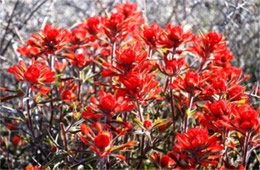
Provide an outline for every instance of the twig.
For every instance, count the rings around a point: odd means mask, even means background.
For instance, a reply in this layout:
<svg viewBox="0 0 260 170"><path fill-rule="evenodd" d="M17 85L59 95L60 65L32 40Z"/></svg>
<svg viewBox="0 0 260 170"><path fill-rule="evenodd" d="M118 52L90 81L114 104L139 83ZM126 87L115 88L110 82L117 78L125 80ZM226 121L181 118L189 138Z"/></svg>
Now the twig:
<svg viewBox="0 0 260 170"><path fill-rule="evenodd" d="M56 0L51 0L50 4L47 10L46 15L42 23L41 28L42 29L43 29L47 22L49 18L50 14L49 14L54 5L54 4Z"/></svg>
<svg viewBox="0 0 260 170"><path fill-rule="evenodd" d="M16 1L16 2L13 9L8 21L6 22L8 23L6 27L0 43L0 48L1 50L2 51L2 47L5 45L3 44L6 36L7 34L7 32L12 21L12 19L14 15L16 8L18 7L19 1ZM1 54L3 53L1 51Z"/></svg>

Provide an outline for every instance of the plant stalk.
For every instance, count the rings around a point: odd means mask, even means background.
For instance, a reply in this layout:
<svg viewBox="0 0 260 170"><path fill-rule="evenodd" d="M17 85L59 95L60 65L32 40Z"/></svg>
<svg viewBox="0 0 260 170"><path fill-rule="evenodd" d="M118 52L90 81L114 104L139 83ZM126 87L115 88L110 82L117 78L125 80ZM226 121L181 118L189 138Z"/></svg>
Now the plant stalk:
<svg viewBox="0 0 260 170"><path fill-rule="evenodd" d="M187 115L187 113L190 114L193 101L194 97L193 99L193 96L189 95L189 106L187 112L185 113L184 128L184 132L188 132L187 131L189 124L189 115Z"/></svg>
<svg viewBox="0 0 260 170"><path fill-rule="evenodd" d="M140 148L141 154L140 160L137 166L137 169L140 169L141 166L143 161L144 155L144 145L145 139L145 135L143 132L142 136ZM139 101L137 101L137 107L139 115L140 121L143 122L144 122L144 120L143 116L141 112L140 105ZM144 130L143 131L144 133Z"/></svg>
<svg viewBox="0 0 260 170"><path fill-rule="evenodd" d="M250 139L251 133L249 132L250 133L246 133L244 142L243 151L242 165L243 165L245 169L246 167L247 160L248 144Z"/></svg>

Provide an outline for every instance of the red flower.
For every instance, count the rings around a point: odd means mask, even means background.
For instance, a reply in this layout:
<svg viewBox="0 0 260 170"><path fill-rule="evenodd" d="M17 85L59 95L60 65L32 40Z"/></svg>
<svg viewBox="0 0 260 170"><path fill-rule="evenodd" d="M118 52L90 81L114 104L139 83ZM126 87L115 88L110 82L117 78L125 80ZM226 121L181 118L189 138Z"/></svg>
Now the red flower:
<svg viewBox="0 0 260 170"><path fill-rule="evenodd" d="M220 93L220 92L224 93L226 91L227 87L226 82L223 78L219 77L215 79L212 84L214 88L216 91L216 93Z"/></svg>
<svg viewBox="0 0 260 170"><path fill-rule="evenodd" d="M238 104L233 104L230 111L232 114L226 119L218 121L222 124L222 125L231 130L236 130L242 133L242 134L246 134L248 132L257 132L257 131L259 128L259 123L258 116L259 118L259 113L252 108L254 107L247 105L249 104L236 105Z"/></svg>
<svg viewBox="0 0 260 170"><path fill-rule="evenodd" d="M106 131L103 131L99 133L94 139L95 146L99 148L101 150L106 150L104 149L110 145L112 140L112 136L110 132Z"/></svg>
<svg viewBox="0 0 260 170"><path fill-rule="evenodd" d="M158 45L159 43L161 47L167 48L171 48L175 49L181 45L183 43L185 43L193 40L193 36L190 30L186 32L185 33L183 29L181 26L177 26L170 24L169 23L166 27L165 31L162 31L159 37Z"/></svg>
<svg viewBox="0 0 260 170"><path fill-rule="evenodd" d="M227 120L231 113L231 104L225 100L221 99L221 100L214 101L210 103L211 102L207 102L205 107L202 108L205 110L205 113L197 113L198 118L200 123L201 124L206 127L215 130L213 131L223 132L224 130L223 125L219 122L223 120L225 121Z"/></svg>
<svg viewBox="0 0 260 170"><path fill-rule="evenodd" d="M202 33L200 38L193 39L195 40L195 45L190 47L188 50L189 51L194 52L202 57L203 60L209 59L210 58L212 53L217 53L218 55L220 50L222 51L226 49L226 44L227 43L223 42L223 35L215 32L209 32L209 33L205 35L203 34Z"/></svg>
<svg viewBox="0 0 260 170"><path fill-rule="evenodd" d="M9 68L8 71L9 72L15 75L16 79L19 81L27 80L29 82L33 84L39 84L50 83L54 81L55 79L54 74L55 76L55 71L54 73L51 69L47 68L45 63L43 62L35 62L27 68L26 63L25 65L24 61L20 61L19 64Z"/></svg>
<svg viewBox="0 0 260 170"><path fill-rule="evenodd" d="M200 77L198 73L196 72L192 72L190 71L186 73L184 81L184 87L186 91L190 93L194 93L194 89L195 91L198 87L200 82Z"/></svg>
<svg viewBox="0 0 260 170"><path fill-rule="evenodd" d="M211 49L212 51L215 47L216 49L216 46L220 45L220 44L223 40L223 35L221 34L219 34L215 32L210 32L204 36L202 34L202 42L204 43L206 50L208 47L209 51Z"/></svg>
<svg viewBox="0 0 260 170"><path fill-rule="evenodd" d="M29 66L27 70L24 74L24 78L32 83L33 83L37 84L38 82L38 80L40 76L40 71L37 66L31 65L33 66Z"/></svg>
<svg viewBox="0 0 260 170"><path fill-rule="evenodd" d="M77 54L71 51L71 52L63 54L64 57L74 66L80 68L78 69L83 69L83 68L91 63L91 59L86 57L85 56L85 55L81 53L79 54Z"/></svg>
<svg viewBox="0 0 260 170"><path fill-rule="evenodd" d="M155 49L157 48L158 40L161 30L160 26L158 24L154 24L150 26L145 26L144 28L142 37L146 43L148 45L152 48Z"/></svg>
<svg viewBox="0 0 260 170"><path fill-rule="evenodd" d="M135 27L140 27L144 20L141 16L142 15L141 11L137 10L137 4L126 2L128 3L122 4L118 4L116 7L117 11L122 14L123 14L125 18L125 22L126 22L128 27L128 31L131 32L135 30Z"/></svg>
<svg viewBox="0 0 260 170"><path fill-rule="evenodd" d="M225 100L217 100L219 101L214 101L211 103L207 103L207 105L209 109L212 114L213 115L217 118L220 118L220 115L227 114L228 114L228 109L229 111L227 104Z"/></svg>
<svg viewBox="0 0 260 170"><path fill-rule="evenodd" d="M161 156L161 154L156 152L153 153L153 154L149 156L150 160L158 165L159 165L163 168L168 168L166 169L170 168L169 169L173 168L173 167L176 163L169 155L165 155Z"/></svg>
<svg viewBox="0 0 260 170"><path fill-rule="evenodd" d="M234 58L229 49L225 48L223 49L219 49L216 53L215 51L214 58L214 64L221 66L225 66L226 65Z"/></svg>
<svg viewBox="0 0 260 170"><path fill-rule="evenodd" d="M43 96L47 97L47 93L50 92L51 89L48 87L44 85L47 83L52 83L55 79L55 72L48 68L46 66L45 62L35 61L27 68L27 67L24 61L20 60L19 64L9 68L8 71L9 72L15 75L15 78L19 81L25 81L25 80L31 83L31 87L32 91L35 91L37 89L40 91Z"/></svg>
<svg viewBox="0 0 260 170"><path fill-rule="evenodd" d="M115 60L116 65L112 65L112 64L108 62L104 62L103 65L104 69L105 68L102 72L101 75L105 77L110 76L126 75L131 71L138 70L143 71L147 71L151 69L152 68L152 64L148 61L144 61L146 60L147 53L145 52L137 52L132 49L133 47L129 47L122 51L123 52L116 51L116 62ZM134 48L139 48L139 46L135 44Z"/></svg>
<svg viewBox="0 0 260 170"><path fill-rule="evenodd" d="M118 54L117 61L119 64L127 66L133 64L131 63L135 62L137 55L136 57L136 52L132 49L129 48L125 50L119 55Z"/></svg>
<svg viewBox="0 0 260 170"><path fill-rule="evenodd" d="M174 58L169 58L169 55L173 55L171 53L167 53L163 58L163 60L162 64L157 64L158 69L163 73L166 75L171 77L174 76L178 75L181 69L185 64L185 59L183 58L178 59Z"/></svg>
<svg viewBox="0 0 260 170"><path fill-rule="evenodd" d="M34 166L30 164L26 166L25 169L26 170L38 170L42 169L41 166Z"/></svg>
<svg viewBox="0 0 260 170"><path fill-rule="evenodd" d="M259 127L259 119L258 121L259 114L250 106L246 105L242 105L239 110L239 112L233 114L237 115L236 116L234 124L237 128L238 129L244 132L253 131L258 129Z"/></svg>
<svg viewBox="0 0 260 170"><path fill-rule="evenodd" d="M66 102L72 101L76 99L77 98L76 93L76 92L78 89L78 87L75 82L71 80L66 80L68 81L61 82L59 86L59 92L61 95L61 99Z"/></svg>
<svg viewBox="0 0 260 170"><path fill-rule="evenodd" d="M185 86L186 88L193 87L197 86L199 82L199 74L195 72L187 72L185 76L184 82L185 80Z"/></svg>
<svg viewBox="0 0 260 170"><path fill-rule="evenodd" d="M22 141L20 137L17 135L15 136L13 136L12 141L13 145L16 146L20 145Z"/></svg>
<svg viewBox="0 0 260 170"><path fill-rule="evenodd" d="M125 111L132 110L134 106L131 104L124 94L119 91L119 90L113 95L114 94L104 92L104 90L100 90L99 93L99 101L94 97L91 98L90 101L92 105L93 106L87 106L88 114L97 114L101 113L105 115L106 116L110 117L114 116L119 113ZM87 114L84 115L87 116Z"/></svg>
<svg viewBox="0 0 260 170"><path fill-rule="evenodd" d="M35 56L35 58L39 57L42 53L41 49L39 47L27 45L28 46L24 46L22 47L17 49L17 52L24 56L26 56L30 58L34 58Z"/></svg>
<svg viewBox="0 0 260 170"><path fill-rule="evenodd" d="M116 147L112 150L113 144L113 137L111 132L107 130L103 130L103 128L100 122L96 122L92 124L92 128L90 128L85 124L84 123L80 125L81 130L84 135L85 136L81 136L81 141L86 144L88 144L90 145L90 149L97 153L98 153L99 157L105 157L109 155L111 151L113 151L119 150L124 148L126 147L130 147L136 145L136 143L135 141L131 141L118 146L114 146ZM97 131L97 135L96 135L92 129L98 130ZM116 158L118 156L117 154Z"/></svg>
<svg viewBox="0 0 260 170"><path fill-rule="evenodd" d="M176 145L175 143L174 151L178 153L180 157L189 162L192 167L194 167L199 164L203 166L207 165L208 164L216 165L218 161L216 159L221 156L219 152L223 150L223 147L218 144L218 141L216 136L214 135L210 137L209 137L207 129L195 128L190 128L186 133L180 134L178 133L176 137L177 141ZM174 152L171 154L175 154Z"/></svg>
<svg viewBox="0 0 260 170"><path fill-rule="evenodd" d="M125 15L125 18L131 17L132 16L136 16L134 15L138 12L139 13L141 12L137 11L137 4L133 3L130 3L128 2L124 4L118 4L116 7L117 11Z"/></svg>
<svg viewBox="0 0 260 170"><path fill-rule="evenodd" d="M26 45L23 47L18 49L18 53L19 52L23 55L27 56L28 57L38 57L41 53L53 54L65 46L68 41L68 38L69 32L66 30L59 29L54 26L48 25L46 25L43 30L39 33L37 34L33 34L31 39L28 40Z"/></svg>
<svg viewBox="0 0 260 170"><path fill-rule="evenodd" d="M143 123L143 125L146 129L150 129L151 128L153 124L151 120L150 119L149 113L146 117L146 118Z"/></svg>
<svg viewBox="0 0 260 170"><path fill-rule="evenodd" d="M228 88L228 84L224 74L225 74L221 68L221 70L215 69L211 71L213 72L203 72L202 76L199 78L206 81L203 83L203 87L202 92L207 98L207 96L211 96L217 94L221 95L226 93Z"/></svg>
<svg viewBox="0 0 260 170"><path fill-rule="evenodd" d="M227 94L229 99L232 101L240 100L244 98L245 97L246 97L244 94L245 89L243 89L245 88L241 86L237 84L238 85L235 85L228 90L228 94Z"/></svg>
<svg viewBox="0 0 260 170"><path fill-rule="evenodd" d="M100 105L99 105L102 111L106 113L109 112L113 111L116 105L116 96L115 96L110 93L103 93L103 91L100 91Z"/></svg>
<svg viewBox="0 0 260 170"><path fill-rule="evenodd" d="M96 129L98 134L96 136L95 134L91 128L90 128L85 124L81 124L80 126L81 130L84 135L85 136L81 136L81 138L82 142L86 144L90 144L90 149L97 153L101 157L105 157L109 155L111 151L113 145L112 142L112 136L111 132L107 131L103 131L103 130L102 126L100 122L95 122L97 123L93 123L92 126L95 130Z"/></svg>
<svg viewBox="0 0 260 170"><path fill-rule="evenodd" d="M228 80L235 81L239 80L242 76L243 70L240 68L235 67L230 65L227 65L225 68L224 67L222 72L225 73L227 81Z"/></svg>
<svg viewBox="0 0 260 170"><path fill-rule="evenodd" d="M112 13L110 17L104 17L102 21L104 26L103 28L106 35L110 40L112 42L113 42L117 39L115 38L123 38L128 34L127 30L128 32L127 22L125 22L125 16L123 14L119 13Z"/></svg>
<svg viewBox="0 0 260 170"><path fill-rule="evenodd" d="M8 71L9 72L15 75L15 78L19 81L23 81L24 79L24 74L27 70L27 67L24 61L22 60L20 61L19 61L18 65L16 65L12 67L9 68Z"/></svg>
<svg viewBox="0 0 260 170"><path fill-rule="evenodd" d="M125 90L128 95L132 100L147 101L154 99L158 99L159 100L163 98L159 97L159 93L161 92L161 87L159 87L159 83L158 81L154 79L155 75L154 73L145 73L131 72L124 76L120 76L120 82L126 87L122 90Z"/></svg>
<svg viewBox="0 0 260 170"><path fill-rule="evenodd" d="M67 101L71 101L76 99L77 97L75 93L74 93L70 90L66 90L62 93L61 98L62 96L62 100Z"/></svg>
<svg viewBox="0 0 260 170"><path fill-rule="evenodd" d="M165 168L170 168L177 163L172 159L172 158L167 155L165 155L161 158L160 162L162 167Z"/></svg>
<svg viewBox="0 0 260 170"><path fill-rule="evenodd" d="M16 130L17 126L18 123L15 121L14 122L8 123L7 124L7 128L10 130Z"/></svg>
<svg viewBox="0 0 260 170"><path fill-rule="evenodd" d="M68 40L68 35L69 35L67 30L65 30L59 29L54 26L48 25L47 24L39 35L32 36L37 40L40 41L42 46L44 49L44 51L50 54L52 54L59 50L65 45Z"/></svg>
<svg viewBox="0 0 260 170"><path fill-rule="evenodd" d="M78 26L85 29L88 31L89 35L90 34L94 36L96 36L96 34L98 34L101 30L100 17L98 16L92 16L94 17L90 17L81 24Z"/></svg>
<svg viewBox="0 0 260 170"><path fill-rule="evenodd" d="M70 38L71 47L68 48L71 50L75 50L79 47L84 48L82 47L89 46L98 46L100 45L94 42L99 38L97 36L101 33L102 33L100 18L101 17L95 16L91 17L90 17L82 23L80 24L73 30L72 31Z"/></svg>
<svg viewBox="0 0 260 170"><path fill-rule="evenodd" d="M152 127L152 123L151 120L146 120L148 119L144 120L144 124L143 122L145 128L148 129Z"/></svg>
<svg viewBox="0 0 260 170"><path fill-rule="evenodd" d="M73 46L69 48L72 49L79 47L79 45L86 43L87 43L88 39L87 34L88 33L86 29L82 27L77 27L79 28L74 28L76 29L72 30L70 38L70 42L72 45Z"/></svg>
<svg viewBox="0 0 260 170"><path fill-rule="evenodd" d="M89 129L89 128L86 124L82 123L80 126L81 132L86 136L90 135L89 134L89 132L93 133L91 129Z"/></svg>
<svg viewBox="0 0 260 170"><path fill-rule="evenodd" d="M82 112L82 117L85 119L96 119L101 118L104 116L100 114L99 114L86 111L87 112Z"/></svg>

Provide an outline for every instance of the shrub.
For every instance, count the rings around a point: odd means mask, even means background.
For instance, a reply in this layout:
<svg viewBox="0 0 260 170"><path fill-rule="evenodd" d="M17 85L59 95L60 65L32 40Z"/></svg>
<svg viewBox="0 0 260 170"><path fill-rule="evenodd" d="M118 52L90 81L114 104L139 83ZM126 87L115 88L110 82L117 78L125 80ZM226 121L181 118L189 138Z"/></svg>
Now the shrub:
<svg viewBox="0 0 260 170"><path fill-rule="evenodd" d="M186 169L221 168L245 168L251 151L259 145L259 112L249 105L250 95L258 98L259 91L257 87L249 94L241 83L250 77L243 75L241 69L235 67L230 63L233 57L227 46L225 39L221 34L214 32L194 34L189 29L170 24L165 29L156 24L146 25L136 4L127 3L117 5L114 12L105 16L95 16L88 18L71 30L56 27L48 24L38 33L33 34L26 44L17 50L25 58L16 65L10 67L7 71L15 76L18 84L0 88L7 95L0 98L2 102L15 98L21 102L15 109L21 114L15 117L7 116L6 132L1 137L1 155L12 155L3 164L1 168L14 167L24 167L28 169L49 168L74 168L78 167L108 169L124 168L149 169L156 167L170 169L177 168ZM13 159L12 166L8 164L9 159Z"/></svg>

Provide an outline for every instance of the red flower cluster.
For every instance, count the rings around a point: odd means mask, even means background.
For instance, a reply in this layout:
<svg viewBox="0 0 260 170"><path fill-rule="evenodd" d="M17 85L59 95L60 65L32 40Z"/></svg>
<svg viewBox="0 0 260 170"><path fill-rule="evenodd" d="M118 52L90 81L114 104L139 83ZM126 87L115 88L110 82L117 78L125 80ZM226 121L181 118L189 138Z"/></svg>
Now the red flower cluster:
<svg viewBox="0 0 260 170"><path fill-rule="evenodd" d="M97 130L98 134L96 136L93 131L93 130L86 126L88 125L82 123L80 127L83 134L91 139L93 139L93 141L90 141L86 138L82 136L81 137L82 142L86 143L84 144L89 144L91 145L90 149L98 153L100 157L102 157L107 156L110 152L112 148L112 136L111 132L107 131L104 131L103 132L101 123L98 122L91 125Z"/></svg>
<svg viewBox="0 0 260 170"><path fill-rule="evenodd" d="M173 168L174 165L176 165L176 163L169 155L165 155L161 156L161 154L156 152L155 152L149 157L150 159L150 160L160 166L160 167L169 169Z"/></svg>
<svg viewBox="0 0 260 170"><path fill-rule="evenodd" d="M53 54L62 49L68 40L68 32L67 30L63 30L50 25L46 25L42 31L38 34L33 34L31 39L28 40L26 45L25 46L18 49L18 52L25 56L32 58L35 57L37 58L38 57L44 53L51 54Z"/></svg>
<svg viewBox="0 0 260 170"><path fill-rule="evenodd" d="M222 121L221 119L221 123L227 128L231 130L236 130L242 133L243 134L245 134L249 132L258 132L259 126L259 119L258 121L259 114L250 106L246 104L241 104L243 105L233 105L231 106L230 115L225 119Z"/></svg>
<svg viewBox="0 0 260 170"><path fill-rule="evenodd" d="M232 130L238 130L236 131L243 133L241 134L245 134L248 132L257 132L259 128L259 122L258 118L259 114L253 108L247 104L238 105L233 103L228 103L227 101L223 100L217 100L219 101L215 101L212 103L207 103L205 109L206 113L198 113L198 115L199 119L204 126L211 128L216 131L223 131L223 127L227 127L225 128Z"/></svg>
<svg viewBox="0 0 260 170"><path fill-rule="evenodd" d="M47 96L47 94L51 89L48 87L44 85L47 83L52 83L55 79L55 72L51 70L51 69L47 67L45 62L32 61L34 62L28 67L26 66L25 62L21 60L19 63L19 64L9 68L8 71L9 72L15 75L16 79L19 81L26 81L31 84L32 89L35 90L35 88L40 90L39 91L45 96Z"/></svg>
<svg viewBox="0 0 260 170"><path fill-rule="evenodd" d="M67 81L61 82L59 88L59 92L61 95L61 99L66 102L75 100L77 97L76 92L78 89L78 87L74 81L69 80Z"/></svg>
<svg viewBox="0 0 260 170"><path fill-rule="evenodd" d="M128 34L129 32L133 31L136 27L141 25L143 21L141 17L141 12L137 11L137 7L136 4L127 3L123 5L119 5L116 7L117 11L116 13L113 13L109 16L102 18L103 29L105 34L109 39L112 43L116 41L124 39Z"/></svg>
<svg viewBox="0 0 260 170"><path fill-rule="evenodd" d="M200 38L196 38L195 43L195 45L189 48L191 49L188 49L196 53L202 57L202 59L208 59L212 53L217 53L221 48L221 50L225 48L226 44L223 40L223 38L222 34L219 34L215 32L210 32L204 36L202 33Z"/></svg>
<svg viewBox="0 0 260 170"><path fill-rule="evenodd" d="M80 125L81 131L84 135L85 136L81 136L81 141L86 144L89 145L90 145L90 149L97 153L101 157L105 157L109 155L110 153L110 152L127 147L135 146L135 141L131 141L119 146L117 146L113 148L113 137L111 132L109 131L103 130L102 126L100 122L97 122L92 124L92 127L96 129L98 133L95 135L94 131L85 124L82 124Z"/></svg>
<svg viewBox="0 0 260 170"><path fill-rule="evenodd" d="M206 129L196 128L192 128L187 131L187 133L181 134L177 134L176 139L177 139L177 143L176 143L172 153L169 155L179 162L182 160L188 161L183 165L179 165L184 167L187 168L194 168L198 165L206 166L206 165L210 164L216 166L218 163L217 158L221 157L221 153L220 153L224 148L224 147L220 145L216 136L214 135L209 137L208 130Z"/></svg>
<svg viewBox="0 0 260 170"><path fill-rule="evenodd" d="M170 77L176 76L176 75L180 74L182 67L184 70L184 68L186 64L185 59L183 58L175 59L177 58L170 58L169 56L173 55L170 53L166 53L163 58L162 63L158 64L157 65L158 68L161 72Z"/></svg>
<svg viewBox="0 0 260 170"><path fill-rule="evenodd" d="M4 153L17 153L11 148L19 149L25 145L29 148L40 150L41 154L33 156L43 167L48 166L52 167L52 160L59 167L73 169L79 165L87 165L83 168L118 169L127 168L144 169L156 167L168 169L223 168L230 168L246 167L249 153L259 145L259 109L250 105L251 97L258 97L260 86L256 85L250 94L242 84L250 76L243 76L242 69L232 66L231 61L233 57L222 34L211 32L198 36L178 25L169 24L164 29L157 24L145 25L142 14L135 3L117 4L111 14L90 17L71 30L64 29L53 26L47 25L38 33L34 34L18 52L27 58L7 70L14 75L18 84L15 88L0 87L1 92L15 94L0 98L3 101L24 96L25 83L28 90L25 99L21 101L22 105L17 108L18 112L11 115L15 121L4 124L6 131L10 131L12 137L10 143L16 147L10 147L7 136L1 137L0 143ZM27 168L35 169L35 166L28 165ZM144 161L149 157L152 162ZM17 152L23 154L31 151ZM52 152L46 155L45 150ZM29 155L23 155L26 159ZM39 95L38 91L44 95Z"/></svg>
<svg viewBox="0 0 260 170"><path fill-rule="evenodd" d="M99 102L95 97L91 97L90 101L92 105L86 107L87 111L82 115L84 118L93 117L99 117L99 114L103 114L103 116L111 118L121 112L125 111L129 111L133 109L133 106L120 90L117 91L115 95L114 95L110 93L105 93L104 90L100 90L99 93Z"/></svg>
<svg viewBox="0 0 260 170"><path fill-rule="evenodd" d="M44 62L33 62L33 64L28 67L26 65L24 61L20 61L19 64L9 68L8 71L13 74L14 74L17 80L20 81L26 80L31 83L34 84L39 84L50 83L54 81L55 79L54 74L55 76L55 72L48 68Z"/></svg>
<svg viewBox="0 0 260 170"><path fill-rule="evenodd" d="M146 59L147 54L146 52L138 53L130 47L126 49L124 49L121 53L120 51L116 51L116 58L115 65L112 64L108 62L103 62L103 66L104 68L101 74L101 75L105 77L110 76L118 76L123 77L130 73L132 71L139 72L151 69L152 64L151 66L150 62L145 61ZM141 51L139 45L136 45L134 48Z"/></svg>
<svg viewBox="0 0 260 170"><path fill-rule="evenodd" d="M165 31L164 31L160 34L158 44L164 48L167 48L176 50L181 44L193 41L193 40L195 37L190 30L189 30L185 32L181 26L169 24L169 25L166 26Z"/></svg>
<svg viewBox="0 0 260 170"><path fill-rule="evenodd" d="M142 37L144 41L145 41L148 46L154 49L158 48L157 47L157 45L160 33L162 31L159 25L157 24L153 24L150 26L145 26L143 32L143 37Z"/></svg>

